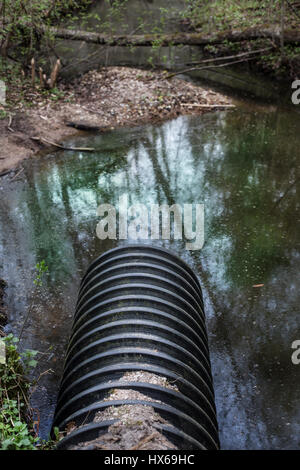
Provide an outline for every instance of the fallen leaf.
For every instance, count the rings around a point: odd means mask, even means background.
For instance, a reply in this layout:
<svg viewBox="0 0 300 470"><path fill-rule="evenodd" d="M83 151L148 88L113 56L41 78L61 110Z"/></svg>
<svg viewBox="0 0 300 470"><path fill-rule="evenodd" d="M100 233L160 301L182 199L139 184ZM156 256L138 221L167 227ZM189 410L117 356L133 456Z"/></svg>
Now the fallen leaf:
<svg viewBox="0 0 300 470"><path fill-rule="evenodd" d="M76 429L76 425L74 421L70 422L69 422L66 427L65 432L66 430L66 434L72 433L71 432L75 429Z"/></svg>

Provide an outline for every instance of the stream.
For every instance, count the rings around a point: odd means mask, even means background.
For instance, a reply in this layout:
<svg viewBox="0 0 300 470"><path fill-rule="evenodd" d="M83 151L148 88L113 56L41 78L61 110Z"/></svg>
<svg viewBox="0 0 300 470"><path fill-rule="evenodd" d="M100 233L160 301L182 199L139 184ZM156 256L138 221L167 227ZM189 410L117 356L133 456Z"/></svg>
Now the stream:
<svg viewBox="0 0 300 470"><path fill-rule="evenodd" d="M40 414L40 435L46 439L50 429L79 283L89 263L97 256L108 249L131 241L101 240L96 237L97 207L102 203L118 204L119 195L128 194L130 204L165 204L203 203L205 207L205 244L200 251L186 251L185 240L145 240L170 249L183 258L195 271L203 288L222 449L300 449L299 366L293 365L291 343L300 338L298 312L299 300L299 223L297 195L300 117L293 109L277 104L263 105L255 100L239 101L236 109L228 111L218 111L195 117L185 116L157 125L118 129L102 135L81 135L68 141L70 145L96 147L96 153L65 151L43 154L23 162L23 172L13 180L10 174L0 179L0 276L8 282L7 297L9 308L9 323L5 331L19 334L27 309L31 308L22 341L22 347L41 351L36 376L46 371L33 394L32 405ZM34 286L35 264L44 259L50 270L39 293Z"/></svg>

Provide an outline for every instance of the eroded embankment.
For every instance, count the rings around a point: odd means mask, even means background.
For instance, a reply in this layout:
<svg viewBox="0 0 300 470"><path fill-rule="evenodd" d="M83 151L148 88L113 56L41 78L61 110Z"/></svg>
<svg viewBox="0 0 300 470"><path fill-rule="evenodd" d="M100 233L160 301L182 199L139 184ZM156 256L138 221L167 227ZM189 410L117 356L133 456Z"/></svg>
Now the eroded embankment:
<svg viewBox="0 0 300 470"><path fill-rule="evenodd" d="M26 89L25 100L15 103L14 107L6 111L7 115L5 119L0 120L0 175L11 169L17 168L22 160L35 154L44 147L55 148L55 144L79 131L75 129L86 129L102 131L110 130L120 126L130 126L171 119L183 114L198 114L224 107L233 106L229 98L219 93L194 85L176 77L167 80L164 73L123 67L113 67L89 72L71 83L60 83L55 94L43 95L37 90ZM28 100L31 100L31 107L28 109Z"/></svg>

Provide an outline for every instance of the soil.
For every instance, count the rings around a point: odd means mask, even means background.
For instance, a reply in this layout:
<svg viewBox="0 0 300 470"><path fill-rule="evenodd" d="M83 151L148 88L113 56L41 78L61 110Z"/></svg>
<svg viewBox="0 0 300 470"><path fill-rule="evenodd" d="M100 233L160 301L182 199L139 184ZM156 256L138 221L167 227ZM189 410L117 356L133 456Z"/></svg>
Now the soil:
<svg viewBox="0 0 300 470"><path fill-rule="evenodd" d="M77 133L79 128L97 130L104 132L122 126L131 126L162 121L173 118L183 114L200 114L215 109L215 105L231 105L230 99L218 93L196 86L177 77L166 79L166 73L159 71L148 71L124 67L110 67L95 71L91 71L70 83L61 82L53 92L45 93L38 89L29 89L27 84L25 96L22 101L18 101L18 96L14 97L13 106L8 107L2 106L5 118L0 119L0 176L13 169L19 171L18 167L24 159L35 154L45 147L54 148L49 142L60 143L65 139ZM213 105L213 107L200 107L203 105ZM71 120L74 126L69 127Z"/></svg>

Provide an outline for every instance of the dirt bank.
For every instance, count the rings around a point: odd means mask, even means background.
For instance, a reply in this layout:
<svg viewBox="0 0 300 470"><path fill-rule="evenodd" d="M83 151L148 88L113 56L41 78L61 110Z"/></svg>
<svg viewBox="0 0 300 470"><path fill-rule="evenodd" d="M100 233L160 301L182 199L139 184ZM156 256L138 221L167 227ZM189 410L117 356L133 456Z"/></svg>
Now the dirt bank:
<svg viewBox="0 0 300 470"><path fill-rule="evenodd" d="M222 95L199 87L178 78L166 80L163 72L153 72L123 67L112 67L90 72L71 83L62 83L51 93L46 94L37 89L27 87L22 101L18 101L18 95L11 97L10 102L14 102L13 106L1 108L5 116L0 122L0 175L11 169L17 168L22 160L36 153L44 147L51 146L47 141L58 143L79 131L67 125L71 121L76 124L98 128L102 131L109 130L116 127L136 125L149 122L157 122L175 117L184 114L199 114L216 109L215 105L231 105L230 99ZM41 140L33 140L34 136ZM10 92L8 83L8 97Z"/></svg>

